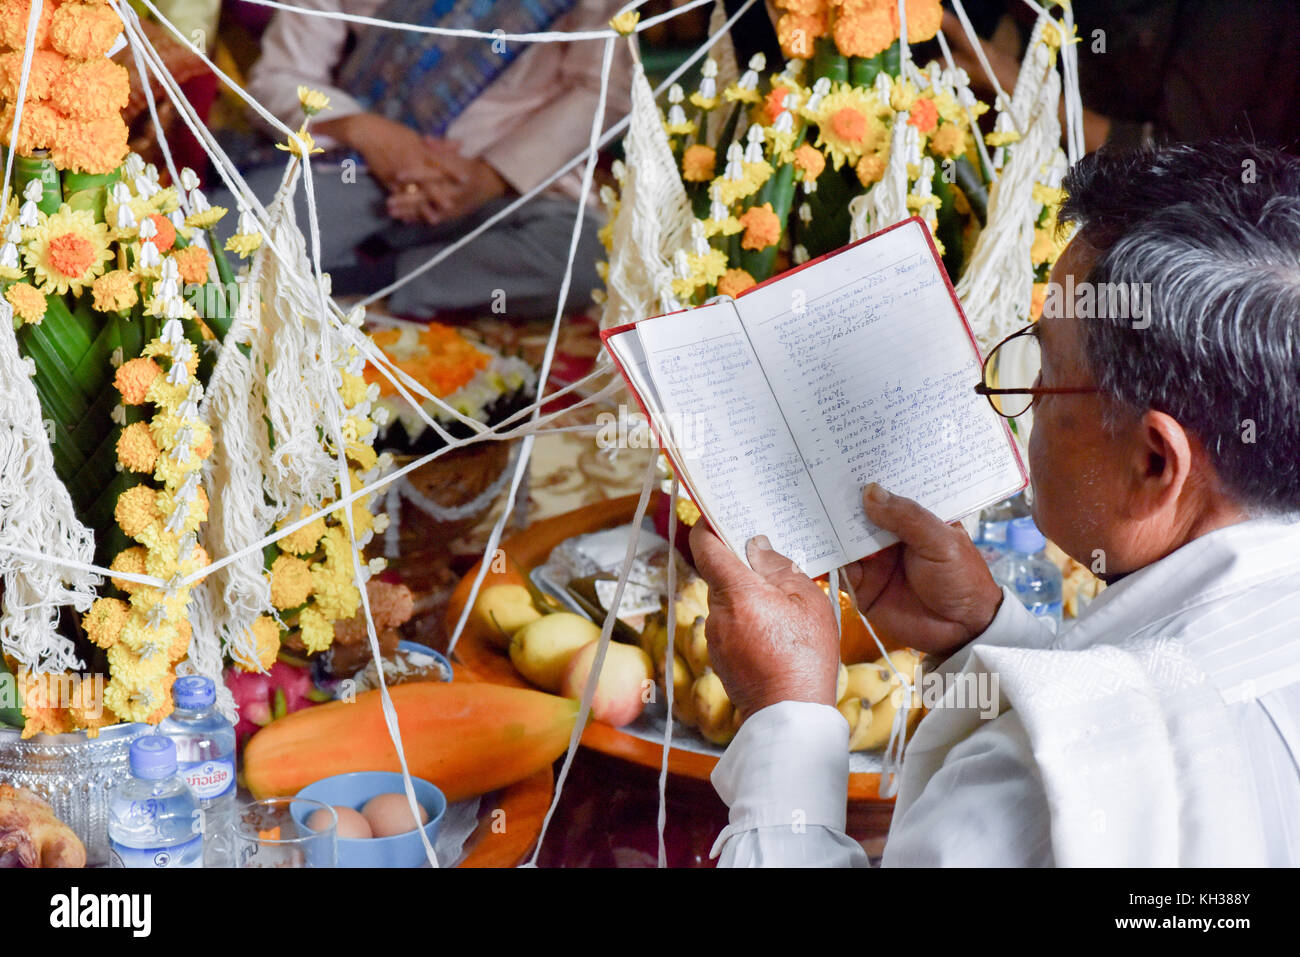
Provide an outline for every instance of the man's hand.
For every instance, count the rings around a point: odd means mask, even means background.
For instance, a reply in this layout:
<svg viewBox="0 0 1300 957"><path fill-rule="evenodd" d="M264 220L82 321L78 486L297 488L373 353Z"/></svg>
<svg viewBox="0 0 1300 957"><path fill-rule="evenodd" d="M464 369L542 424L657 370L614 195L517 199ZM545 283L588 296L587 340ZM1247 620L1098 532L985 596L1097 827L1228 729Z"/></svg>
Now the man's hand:
<svg viewBox="0 0 1300 957"><path fill-rule="evenodd" d="M947 525L912 500L892 495L874 483L864 490L863 503L868 518L879 527L898 535L899 543L844 569L849 585L854 588L860 609L883 629L906 640L913 648L939 655L950 655L988 628L1000 605L1003 596L975 545L961 528Z"/></svg>
<svg viewBox="0 0 1300 957"><path fill-rule="evenodd" d="M454 142L426 136L425 141L429 149L424 166L402 172L398 177L398 187L389 200L389 214L405 220L411 211L416 211L422 221L432 224L456 219L469 214L484 204L507 193L510 187L491 165L481 158L469 158L462 156Z"/></svg>
<svg viewBox="0 0 1300 957"><path fill-rule="evenodd" d="M423 170L429 162L433 152L426 138L415 130L381 115L370 113L359 113L320 122L315 126L320 132L337 140L360 153L368 170L390 192L401 189L403 184L399 177L403 174Z"/></svg>
<svg viewBox="0 0 1300 957"><path fill-rule="evenodd" d="M767 706L786 700L806 701L834 705L839 662L839 643L833 611L824 592L789 560L771 549L766 536L758 536L746 545L751 568L745 566L701 521L691 531L690 542L697 569L709 586L709 611L706 627L711 663L743 719Z"/></svg>

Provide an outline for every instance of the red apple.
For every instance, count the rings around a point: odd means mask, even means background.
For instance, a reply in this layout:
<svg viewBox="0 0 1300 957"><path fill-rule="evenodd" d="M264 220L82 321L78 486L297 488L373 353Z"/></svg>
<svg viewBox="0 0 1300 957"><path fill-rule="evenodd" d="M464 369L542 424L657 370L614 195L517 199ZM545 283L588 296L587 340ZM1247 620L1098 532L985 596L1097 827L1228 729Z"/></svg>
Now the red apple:
<svg viewBox="0 0 1300 957"><path fill-rule="evenodd" d="M640 715L653 689L653 665L648 655L638 646L610 641L592 700L591 713L593 718L616 727L628 724ZM565 671L561 686L561 694L574 698L581 698L596 656L599 641L592 641L575 652Z"/></svg>

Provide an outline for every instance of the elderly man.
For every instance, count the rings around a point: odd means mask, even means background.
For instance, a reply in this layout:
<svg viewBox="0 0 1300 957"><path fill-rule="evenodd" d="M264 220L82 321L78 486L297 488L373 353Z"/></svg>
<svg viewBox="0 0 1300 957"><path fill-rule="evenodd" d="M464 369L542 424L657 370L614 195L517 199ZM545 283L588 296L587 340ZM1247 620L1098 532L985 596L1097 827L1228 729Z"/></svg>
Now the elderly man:
<svg viewBox="0 0 1300 957"><path fill-rule="evenodd" d="M970 539L911 501L871 485L863 493L869 519L899 535L900 543L846 570L860 604L880 626L937 658L944 673L997 679L997 707L964 707L952 694L922 720L906 752L885 865L1300 865L1300 363L1300 160L1249 145L1219 143L1086 158L1067 176L1064 218L1081 227L1054 271L1054 282L1149 284L1148 312L1139 317L1078 318L1071 305L1035 325L1042 372L1021 390L1035 408L1030 453L1035 522L1069 554L1100 571L1111 585L1073 626L1056 638L993 581ZM748 544L748 568L701 526L690 537L699 568L710 585L709 646L716 670L746 720L712 777L732 815L715 848L725 864L865 864L865 854L844 832L847 724L832 706L838 661L835 625L822 591L759 538Z"/></svg>

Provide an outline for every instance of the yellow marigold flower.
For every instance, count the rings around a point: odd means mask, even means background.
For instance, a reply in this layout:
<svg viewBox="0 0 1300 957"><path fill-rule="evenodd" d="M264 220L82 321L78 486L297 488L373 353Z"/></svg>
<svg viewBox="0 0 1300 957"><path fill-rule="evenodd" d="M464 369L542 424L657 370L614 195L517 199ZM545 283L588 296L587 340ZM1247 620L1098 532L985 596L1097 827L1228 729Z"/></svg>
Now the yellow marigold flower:
<svg viewBox="0 0 1300 957"><path fill-rule="evenodd" d="M153 476L156 481L169 487L180 485L189 473L195 471L201 466L201 462L191 448L182 460L177 460L172 453L160 455L155 466Z"/></svg>
<svg viewBox="0 0 1300 957"><path fill-rule="evenodd" d="M174 663L184 658L187 654L192 636L192 626L187 620L180 620L175 627L175 637L168 653L169 660Z"/></svg>
<svg viewBox="0 0 1300 957"><path fill-rule="evenodd" d="M181 560L178 566L178 570L181 574L188 575L200 570L211 563L210 557L204 548L196 545L190 556Z"/></svg>
<svg viewBox="0 0 1300 957"><path fill-rule="evenodd" d="M13 309L14 314L26 323L39 324L44 317L47 304L45 296L27 282L18 282L6 289L4 294L5 298Z"/></svg>
<svg viewBox="0 0 1300 957"><path fill-rule="evenodd" d="M735 297L757 283L750 273L743 269L733 268L726 271L717 284L717 291L719 295Z"/></svg>
<svg viewBox="0 0 1300 957"><path fill-rule="evenodd" d="M735 216L728 216L721 220L707 219L702 221L706 237L711 237L718 234L729 236L741 231L744 227Z"/></svg>
<svg viewBox="0 0 1300 957"><path fill-rule="evenodd" d="M281 610L295 608L303 604L311 594L312 580L310 569L307 562L291 555L282 554L275 559L270 570L272 603Z"/></svg>
<svg viewBox="0 0 1300 957"><path fill-rule="evenodd" d="M154 647L142 633L137 636L137 641L144 650L139 653L126 644L127 635L147 629L136 615L128 622L117 642L107 651L113 681L129 686L140 687L159 680L167 672L169 665L165 646L159 649L160 653L153 653ZM120 715L123 711L115 704L109 703Z"/></svg>
<svg viewBox="0 0 1300 957"><path fill-rule="evenodd" d="M127 69L103 56L89 61L68 63L52 85L50 92L50 104L70 119L95 119L119 112L126 107L130 96L130 81Z"/></svg>
<svg viewBox="0 0 1300 957"><path fill-rule="evenodd" d="M163 374L159 365L151 358L138 357L124 362L118 369L114 378L114 384L123 397L123 402L128 405L137 405L146 401L150 388Z"/></svg>
<svg viewBox="0 0 1300 957"><path fill-rule="evenodd" d="M864 154L873 150L880 144L887 141L887 128L879 116L881 106L873 92L844 86L823 97L816 118L818 133L816 146L822 148L837 171L846 162L853 164Z"/></svg>
<svg viewBox="0 0 1300 957"><path fill-rule="evenodd" d="M64 203L57 212L47 217L44 222L24 233L23 252L24 260L42 292L61 294L69 291L78 296L104 269L105 262L112 258L107 227L97 221L90 210L73 210Z"/></svg>
<svg viewBox="0 0 1300 957"><path fill-rule="evenodd" d="M793 163L796 169L803 174L803 179L807 181L816 180L821 174L825 167L825 158L821 152L810 144L804 143L794 151Z"/></svg>
<svg viewBox="0 0 1300 957"><path fill-rule="evenodd" d="M190 394L191 386L189 382L178 384L174 384L168 381L165 376L159 375L148 384L145 399L155 404L165 411L174 411Z"/></svg>
<svg viewBox="0 0 1300 957"><path fill-rule="evenodd" d="M346 442L345 449L346 456L357 466L367 470L374 467L377 461L377 454L372 446L361 441L353 441Z"/></svg>
<svg viewBox="0 0 1300 957"><path fill-rule="evenodd" d="M54 51L38 49L34 51L26 92L27 103L50 98L52 88L58 82L66 67L66 60L62 55ZM19 40L18 49L0 55L0 97L11 103L16 100L23 58L23 41ZM45 14L50 14L52 5L47 4Z"/></svg>
<svg viewBox="0 0 1300 957"><path fill-rule="evenodd" d="M778 242L781 235L781 223L772 208L771 203L765 203L761 206L752 207L738 218L745 227L745 231L741 244L744 250L761 250Z"/></svg>
<svg viewBox="0 0 1300 957"><path fill-rule="evenodd" d="M1035 183L1032 188L1032 197L1044 206L1049 208L1056 207L1064 202L1066 195L1064 189L1050 187L1040 183Z"/></svg>
<svg viewBox="0 0 1300 957"><path fill-rule="evenodd" d="M329 107L329 97L323 93L300 84L297 88L297 92L301 108L307 116L314 116Z"/></svg>
<svg viewBox="0 0 1300 957"><path fill-rule="evenodd" d="M762 100L762 95L755 89L750 89L742 87L737 83L733 83L726 88L723 92L723 98L729 102L743 102L749 104L756 104Z"/></svg>
<svg viewBox="0 0 1300 957"><path fill-rule="evenodd" d="M1021 138L1020 133L1011 128L1011 130L1001 131L996 130L985 135L985 141L988 146L995 147L1003 146L1018 142Z"/></svg>
<svg viewBox="0 0 1300 957"><path fill-rule="evenodd" d="M227 208L214 205L200 212L192 213L184 219L186 227L207 229L216 225L219 220L227 214Z"/></svg>
<svg viewBox="0 0 1300 957"><path fill-rule="evenodd" d="M140 484L128 488L119 495L114 510L114 518L125 534L132 538L137 538L151 526L159 522L162 517L158 509L155 490L146 485Z"/></svg>
<svg viewBox="0 0 1300 957"><path fill-rule="evenodd" d="M152 472L159 455L159 450L147 423L130 423L117 438L117 459L124 468L132 472Z"/></svg>
<svg viewBox="0 0 1300 957"><path fill-rule="evenodd" d="M207 250L200 246L192 245L173 251L172 257L176 262L182 282L189 284L201 284L207 281L210 261L210 255Z"/></svg>
<svg viewBox="0 0 1300 957"><path fill-rule="evenodd" d="M280 648L280 628L273 618L263 615L256 619L250 627L248 633L254 644L256 657L251 661L238 650L232 650L232 657L236 666L244 671L267 671L274 664Z"/></svg>
<svg viewBox="0 0 1300 957"><path fill-rule="evenodd" d="M609 22L610 27L623 36L631 35L635 30L640 18L640 12L636 10L628 10L610 19Z"/></svg>
<svg viewBox="0 0 1300 957"><path fill-rule="evenodd" d="M124 312L134 307L139 302L135 278L129 270L113 269L97 278L92 284L93 305L96 310L102 312Z"/></svg>
<svg viewBox="0 0 1300 957"><path fill-rule="evenodd" d="M118 112L107 116L88 120L67 119L60 122L55 140L50 148L50 159L62 169L71 169L93 174L110 173L119 167L128 153L128 129Z"/></svg>
<svg viewBox="0 0 1300 957"><path fill-rule="evenodd" d="M688 498L684 496L676 499L674 509L680 522L689 527L697 523L701 515L699 508ZM750 282L754 282L751 277ZM744 270L736 270L742 272Z"/></svg>
<svg viewBox="0 0 1300 957"><path fill-rule="evenodd" d="M837 49L843 56L873 57L887 50L899 36L899 28L896 6L890 1L862 9L854 13L841 12L835 21L832 33Z"/></svg>
<svg viewBox="0 0 1300 957"><path fill-rule="evenodd" d="M689 182L705 182L713 177L716 163L716 155L713 148L699 144L688 146L684 153L682 161L683 173L683 179Z"/></svg>
<svg viewBox="0 0 1300 957"><path fill-rule="evenodd" d="M314 653L326 650L332 644L334 637L334 624L315 608L309 607L302 610L298 616L298 624L301 634L301 639L308 653Z"/></svg>
<svg viewBox="0 0 1300 957"><path fill-rule="evenodd" d="M262 244L262 237L260 233L242 234L236 233L228 238L224 247L226 251L237 253L241 259L249 256Z"/></svg>
<svg viewBox="0 0 1300 957"><path fill-rule="evenodd" d="M310 155L324 152L324 150L315 146L314 139L308 131L305 123L286 144L276 144L276 148L290 153L302 159L304 155Z"/></svg>
<svg viewBox="0 0 1300 957"><path fill-rule="evenodd" d="M116 41L123 29L121 21L113 10L105 4L91 3L62 3L54 11L50 26L50 44L56 50L73 59L87 61L104 57Z"/></svg>
<svg viewBox="0 0 1300 957"><path fill-rule="evenodd" d="M0 43L21 52L24 48L31 5L29 0L6 0L0 7ZM43 5L36 29L35 45L38 49L45 46L54 13L55 4L47 1Z"/></svg>
<svg viewBox="0 0 1300 957"><path fill-rule="evenodd" d="M101 597L96 600L82 619L82 626L90 640L100 647L107 649L116 642L124 627L130 614L130 607L120 599L105 597Z"/></svg>
<svg viewBox="0 0 1300 957"><path fill-rule="evenodd" d="M879 154L871 154L861 158L855 166L855 172L861 184L865 187L869 187L880 179L884 174L887 163L886 159Z"/></svg>
<svg viewBox="0 0 1300 957"><path fill-rule="evenodd" d="M929 141L930 150L938 155L946 157L953 157L961 155L966 149L966 134L956 123L943 123L932 135Z"/></svg>
<svg viewBox="0 0 1300 957"><path fill-rule="evenodd" d="M106 687L104 693L104 702L123 722L144 722L154 720L161 721L167 714L158 714L166 708L169 714L171 704L170 687L165 678L166 670L151 682L147 681L137 684L118 676L117 669L113 668L113 678ZM158 656L166 669L166 659Z"/></svg>
<svg viewBox="0 0 1300 957"><path fill-rule="evenodd" d="M27 102L24 106L21 125L18 133L17 150L22 155L31 155L35 150L52 148L58 140L60 123L64 122L58 113L44 102ZM13 104L9 103L0 114L0 140L8 145L13 127L14 114Z"/></svg>
<svg viewBox="0 0 1300 957"><path fill-rule="evenodd" d="M311 566L313 590L313 600L316 608L331 620L342 620L350 618L355 615L360 605L360 592L351 581L351 568L346 572L318 562Z"/></svg>
<svg viewBox="0 0 1300 957"><path fill-rule="evenodd" d="M310 523L278 539L276 543L282 551L298 555L306 555L315 552L322 537L326 535L327 528L324 516L319 516ZM296 519L286 519L280 523L280 528L310 514L314 510L304 505Z"/></svg>
<svg viewBox="0 0 1300 957"><path fill-rule="evenodd" d="M815 39L826 35L827 29L825 14L805 15L793 13L786 13L780 17L776 25L777 37L782 51L787 58L807 59L813 56Z"/></svg>
<svg viewBox="0 0 1300 957"><path fill-rule="evenodd" d="M130 617L119 637L117 645L134 653L141 661L159 658L166 660L175 638L175 626L166 621L157 627L150 626L144 616L137 614Z"/></svg>
<svg viewBox="0 0 1300 957"><path fill-rule="evenodd" d="M906 12L908 39L908 44L918 44L932 39L939 31L942 24L943 14L941 0L906 0ZM899 29L895 24L896 35Z"/></svg>
<svg viewBox="0 0 1300 957"><path fill-rule="evenodd" d="M141 575L149 574L146 569L147 550L139 545L124 550L114 557L109 567L113 571ZM137 589L145 586L125 579L111 578L112 585L129 595Z"/></svg>
<svg viewBox="0 0 1300 957"><path fill-rule="evenodd" d="M346 408L352 408L366 401L369 385L363 376L349 373L345 371L341 373L340 395Z"/></svg>

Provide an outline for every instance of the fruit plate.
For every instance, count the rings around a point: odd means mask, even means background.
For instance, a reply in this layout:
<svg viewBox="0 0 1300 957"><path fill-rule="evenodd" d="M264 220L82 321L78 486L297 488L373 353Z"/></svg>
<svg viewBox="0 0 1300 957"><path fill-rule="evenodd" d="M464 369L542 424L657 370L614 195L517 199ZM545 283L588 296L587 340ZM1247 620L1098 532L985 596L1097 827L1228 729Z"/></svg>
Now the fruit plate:
<svg viewBox="0 0 1300 957"><path fill-rule="evenodd" d="M538 522L501 542L507 570L501 571L501 563L493 562L484 584L499 582L523 583L534 568L545 563L552 549L571 537L628 523L634 518L638 496L632 495L597 503ZM620 729L592 720L580 739L584 747L652 769L661 767L665 711L662 703L650 706L637 721ZM525 688L534 687L520 676L505 653L498 651L470 621L455 648L454 658L481 680ZM710 743L693 730L676 721L668 763L669 771L706 782L724 749ZM876 753L851 754L848 796L851 802L892 806L894 800L880 797L880 755ZM457 586L448 611L450 633L479 567L475 565ZM653 514L658 502L652 501L649 512Z"/></svg>

